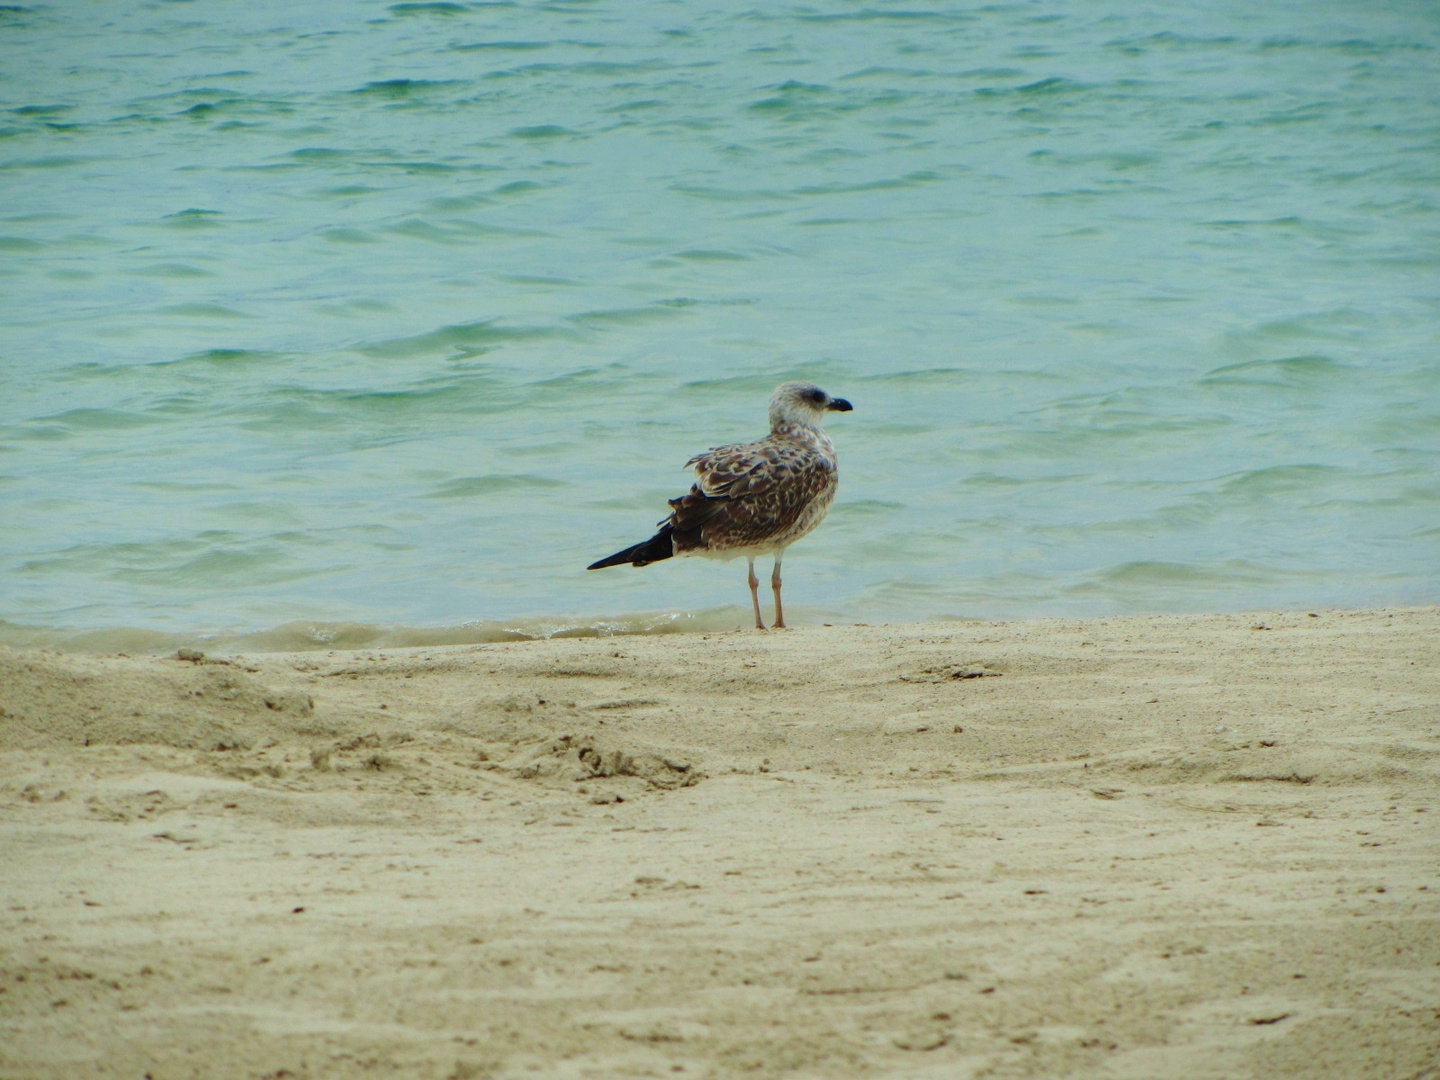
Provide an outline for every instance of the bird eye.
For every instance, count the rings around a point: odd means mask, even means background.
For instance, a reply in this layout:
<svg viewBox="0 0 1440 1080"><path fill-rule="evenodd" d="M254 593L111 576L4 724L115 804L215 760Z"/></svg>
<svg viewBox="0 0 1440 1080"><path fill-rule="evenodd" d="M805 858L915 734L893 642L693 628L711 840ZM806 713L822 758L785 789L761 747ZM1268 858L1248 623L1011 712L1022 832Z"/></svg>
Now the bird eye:
<svg viewBox="0 0 1440 1080"><path fill-rule="evenodd" d="M826 394L816 387L806 391L803 396L809 401L816 404L823 404L826 399Z"/></svg>

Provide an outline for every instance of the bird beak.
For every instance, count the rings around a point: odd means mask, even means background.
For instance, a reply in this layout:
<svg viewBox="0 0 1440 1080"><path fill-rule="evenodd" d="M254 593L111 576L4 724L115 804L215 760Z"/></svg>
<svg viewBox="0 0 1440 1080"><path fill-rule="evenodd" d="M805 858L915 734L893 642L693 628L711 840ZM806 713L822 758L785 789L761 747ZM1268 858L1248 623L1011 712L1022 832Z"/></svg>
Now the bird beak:
<svg viewBox="0 0 1440 1080"><path fill-rule="evenodd" d="M844 399L832 399L826 407L827 411L831 411L844 412L853 411L853 407L850 402Z"/></svg>

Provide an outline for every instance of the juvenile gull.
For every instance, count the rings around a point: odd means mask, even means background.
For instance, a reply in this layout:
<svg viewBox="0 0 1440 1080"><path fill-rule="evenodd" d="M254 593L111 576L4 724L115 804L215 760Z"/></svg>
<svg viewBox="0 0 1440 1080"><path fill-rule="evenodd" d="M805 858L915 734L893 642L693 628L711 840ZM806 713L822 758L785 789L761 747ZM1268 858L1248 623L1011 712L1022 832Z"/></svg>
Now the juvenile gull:
<svg viewBox="0 0 1440 1080"><path fill-rule="evenodd" d="M839 486L835 447L819 425L825 411L852 411L852 405L807 382L787 382L776 388L769 403L770 435L755 442L716 447L687 461L699 477L687 495L669 500L671 511L654 537L589 565L590 570L622 564L642 566L678 555L697 555L727 560L741 555L748 560L748 580L757 629L765 629L761 616L754 564L756 557L771 552L774 562L771 579L775 608L774 627L785 628L781 598L781 561L786 548L821 524Z"/></svg>

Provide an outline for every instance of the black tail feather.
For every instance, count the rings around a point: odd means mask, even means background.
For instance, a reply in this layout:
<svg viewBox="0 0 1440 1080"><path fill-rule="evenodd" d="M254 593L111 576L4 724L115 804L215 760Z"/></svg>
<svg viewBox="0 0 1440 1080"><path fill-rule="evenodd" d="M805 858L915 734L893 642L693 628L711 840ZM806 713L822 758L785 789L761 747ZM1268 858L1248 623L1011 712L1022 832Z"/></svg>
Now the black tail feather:
<svg viewBox="0 0 1440 1080"><path fill-rule="evenodd" d="M674 555L671 525L665 524L655 536L644 542L634 545L596 562L586 568L591 570L624 564L631 564L637 567L670 558Z"/></svg>

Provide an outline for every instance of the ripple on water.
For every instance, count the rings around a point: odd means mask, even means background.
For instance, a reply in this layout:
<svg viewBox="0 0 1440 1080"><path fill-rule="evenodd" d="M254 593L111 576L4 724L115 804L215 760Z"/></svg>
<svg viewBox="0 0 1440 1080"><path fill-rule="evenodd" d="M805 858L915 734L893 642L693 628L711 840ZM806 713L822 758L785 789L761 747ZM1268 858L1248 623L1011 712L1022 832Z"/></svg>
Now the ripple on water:
<svg viewBox="0 0 1440 1080"><path fill-rule="evenodd" d="M401 78L371 82L349 92L355 95L371 96L387 100L409 99L413 96L440 89L469 85L463 80L444 80L438 81Z"/></svg>
<svg viewBox="0 0 1440 1080"><path fill-rule="evenodd" d="M215 272L188 263L178 262L160 262L125 268L120 272L135 276L179 279L196 278L207 278L216 276Z"/></svg>
<svg viewBox="0 0 1440 1080"><path fill-rule="evenodd" d="M572 338L575 332L559 326L511 326L502 324L497 318L470 323L446 326L417 335L357 345L355 351L364 355L380 359L403 359L442 352L472 356L510 344Z"/></svg>
<svg viewBox="0 0 1440 1080"><path fill-rule="evenodd" d="M151 541L79 544L21 564L19 570L24 574L39 575L60 571L94 573L104 579L148 586L210 586L217 581L227 587L262 586L270 580L295 581L324 572L321 568L294 566L290 554L295 536L251 537L235 532L209 530L190 536Z"/></svg>
<svg viewBox="0 0 1440 1080"><path fill-rule="evenodd" d="M1257 360L1225 365L1211 370L1200 378L1200 384L1233 384L1247 386L1262 386L1291 389L1310 389L1326 383L1356 380L1363 372L1357 365L1343 364L1327 356L1315 354L1294 356L1275 359Z"/></svg>
<svg viewBox="0 0 1440 1080"><path fill-rule="evenodd" d="M63 429L71 433L90 431L123 431L151 425L157 421L153 416L120 409L92 408L81 408L25 422L40 431Z"/></svg>
<svg viewBox="0 0 1440 1080"><path fill-rule="evenodd" d="M448 246L470 245L479 240L494 242L508 240L525 240L545 237L549 235L545 230L497 225L468 219L449 218L438 221L419 217L411 217L404 220L383 226L385 232Z"/></svg>
<svg viewBox="0 0 1440 1080"><path fill-rule="evenodd" d="M443 0L430 0L430 2L412 2L393 4L386 9L390 14L400 18L415 16L440 16L445 17L470 14L471 10L468 6Z"/></svg>
<svg viewBox="0 0 1440 1080"><path fill-rule="evenodd" d="M565 481L537 475L494 475L459 477L449 480L425 493L424 497L442 499L481 497L494 494L520 492L530 489L561 488L569 486Z"/></svg>
<svg viewBox="0 0 1440 1080"><path fill-rule="evenodd" d="M162 221L172 228L201 229L222 227L224 223L219 220L225 215L219 210L193 207L165 215Z"/></svg>
<svg viewBox="0 0 1440 1080"><path fill-rule="evenodd" d="M257 317L224 305L209 303L183 303L162 306L153 310L155 314L185 318L208 319L249 319Z"/></svg>

